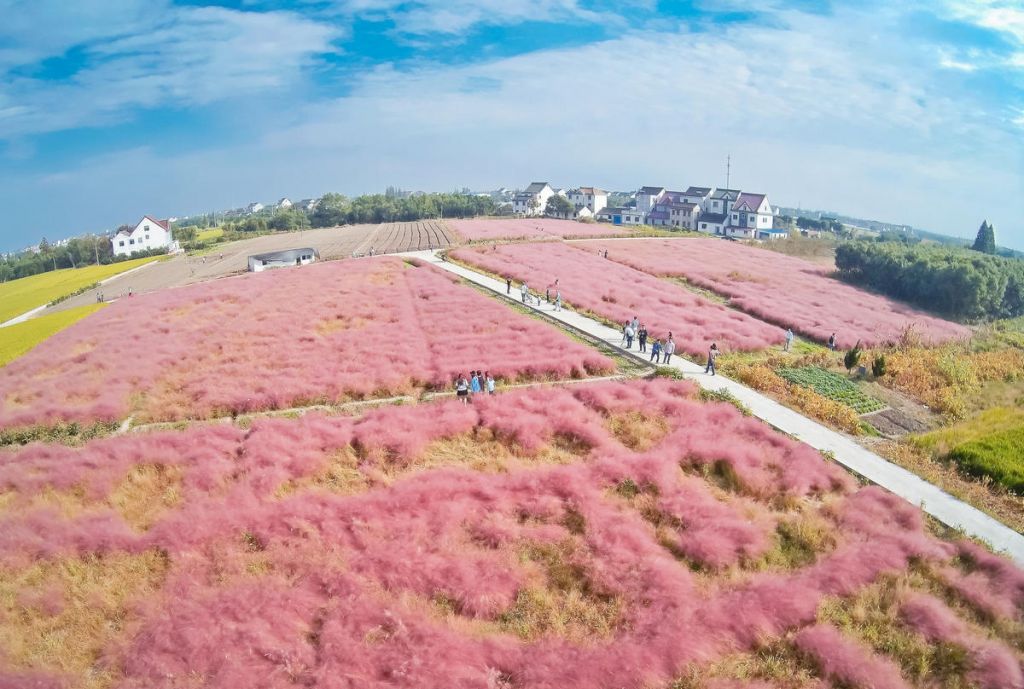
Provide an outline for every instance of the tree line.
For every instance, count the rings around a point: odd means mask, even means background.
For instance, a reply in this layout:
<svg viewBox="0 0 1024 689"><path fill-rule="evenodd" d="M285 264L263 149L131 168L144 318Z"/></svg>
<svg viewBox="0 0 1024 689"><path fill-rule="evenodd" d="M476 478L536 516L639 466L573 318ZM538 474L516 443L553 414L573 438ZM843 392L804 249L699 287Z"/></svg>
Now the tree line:
<svg viewBox="0 0 1024 689"><path fill-rule="evenodd" d="M1024 261L963 249L921 244L910 245L887 242L883 243L858 241L837 246L835 260L840 277L852 283L868 287L892 297L912 303L960 320L975 321L1024 316Z"/></svg>
<svg viewBox="0 0 1024 689"><path fill-rule="evenodd" d="M43 238L36 251L29 250L13 254L0 255L0 282L4 282L64 268L76 268L88 265L107 264L129 259L165 253L164 249L145 252L138 252L130 256L114 256L110 238L103 235L88 235L80 237L75 237L60 245L52 244Z"/></svg>

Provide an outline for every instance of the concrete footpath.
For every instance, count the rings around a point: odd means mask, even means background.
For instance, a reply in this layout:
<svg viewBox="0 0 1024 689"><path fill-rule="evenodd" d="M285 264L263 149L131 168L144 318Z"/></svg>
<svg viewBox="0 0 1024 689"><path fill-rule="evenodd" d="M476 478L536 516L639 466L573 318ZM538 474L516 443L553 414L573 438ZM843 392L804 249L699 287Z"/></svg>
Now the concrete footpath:
<svg viewBox="0 0 1024 689"><path fill-rule="evenodd" d="M944 524L984 540L997 550L1003 551L1019 564L1024 565L1024 537L991 517L861 446L847 436L826 427L737 382L720 375L712 376L705 374L704 367L676 354L670 365L707 390L727 390L760 419L819 450L832 453L837 461L854 472L904 498ZM571 310L554 311L553 305L535 302L531 308L621 350L621 332ZM506 296L506 283L440 259L432 250L400 254L428 262L513 301L520 302L519 292L514 288L511 296Z"/></svg>

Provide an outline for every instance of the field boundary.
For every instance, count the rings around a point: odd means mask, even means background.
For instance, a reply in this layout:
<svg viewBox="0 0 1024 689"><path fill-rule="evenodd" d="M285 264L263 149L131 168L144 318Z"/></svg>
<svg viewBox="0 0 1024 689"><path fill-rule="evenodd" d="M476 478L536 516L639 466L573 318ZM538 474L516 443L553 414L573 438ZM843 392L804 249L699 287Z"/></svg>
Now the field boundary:
<svg viewBox="0 0 1024 689"><path fill-rule="evenodd" d="M909 471L892 463L841 434L828 428L737 382L720 375L712 377L703 373L703 366L676 354L670 366L705 389L717 392L726 391L732 394L756 416L776 428L830 456L851 471L905 499L947 526L987 542L996 550L1005 552L1019 564L1024 564L1024 537L985 513L961 501ZM566 325L581 330L619 350L629 353L620 346L621 333L576 312L564 309L558 313L548 308L546 315ZM424 261L464 278L504 296L505 284L467 268L442 260L435 251L422 251L403 254ZM542 311L538 303L529 307Z"/></svg>

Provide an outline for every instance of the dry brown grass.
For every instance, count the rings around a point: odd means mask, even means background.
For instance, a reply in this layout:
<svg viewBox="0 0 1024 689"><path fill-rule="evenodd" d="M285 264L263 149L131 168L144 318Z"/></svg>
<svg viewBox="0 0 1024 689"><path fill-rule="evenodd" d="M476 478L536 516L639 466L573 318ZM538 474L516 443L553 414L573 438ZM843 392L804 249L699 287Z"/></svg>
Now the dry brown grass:
<svg viewBox="0 0 1024 689"><path fill-rule="evenodd" d="M546 636L555 636L577 643L591 643L611 637L622 619L623 603L620 598L598 590L588 576L585 567L579 564L581 557L576 539L568 538L557 544L525 543L518 552L520 563L530 574L531 583L520 589L513 606L498 617L499 629L530 641Z"/></svg>
<svg viewBox="0 0 1024 689"><path fill-rule="evenodd" d="M728 654L708 665L695 664L685 669L677 679L669 685L669 689L705 689L708 680L764 681L779 689L818 689L822 686L812 665L805 660L790 641L779 639L765 644L752 652Z"/></svg>
<svg viewBox="0 0 1024 689"><path fill-rule="evenodd" d="M116 678L118 669L102 663L101 653L106 644L120 635L131 623L131 604L159 590L169 565L166 556L157 550L138 554L119 554L41 562L19 570L0 569L0 643L7 667L20 670L35 670L59 674L65 673L82 679L82 688L99 689L110 686Z"/></svg>
<svg viewBox="0 0 1024 689"><path fill-rule="evenodd" d="M107 503L119 512L128 524L137 530L144 531L150 528L164 512L181 504L182 471L180 467L160 464L141 464L133 467L126 478L117 486L107 499Z"/></svg>
<svg viewBox="0 0 1024 689"><path fill-rule="evenodd" d="M662 416L636 411L610 415L606 422L606 426L611 434L626 447L636 452L646 451L662 440L670 430L667 420Z"/></svg>
<svg viewBox="0 0 1024 689"><path fill-rule="evenodd" d="M343 495L352 495L364 492L371 486L369 478L359 468L359 458L351 447L346 447L331 454L327 466L322 470L314 475L288 481L280 486L275 493L278 498L308 489L320 489Z"/></svg>

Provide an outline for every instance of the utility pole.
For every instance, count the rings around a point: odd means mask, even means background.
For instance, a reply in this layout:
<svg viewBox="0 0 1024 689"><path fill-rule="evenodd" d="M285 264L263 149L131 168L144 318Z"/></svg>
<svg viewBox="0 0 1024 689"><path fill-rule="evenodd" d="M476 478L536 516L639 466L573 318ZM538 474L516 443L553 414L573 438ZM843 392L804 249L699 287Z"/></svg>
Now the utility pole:
<svg viewBox="0 0 1024 689"><path fill-rule="evenodd" d="M731 170L731 155L727 155L727 180L726 189L729 189Z"/></svg>

